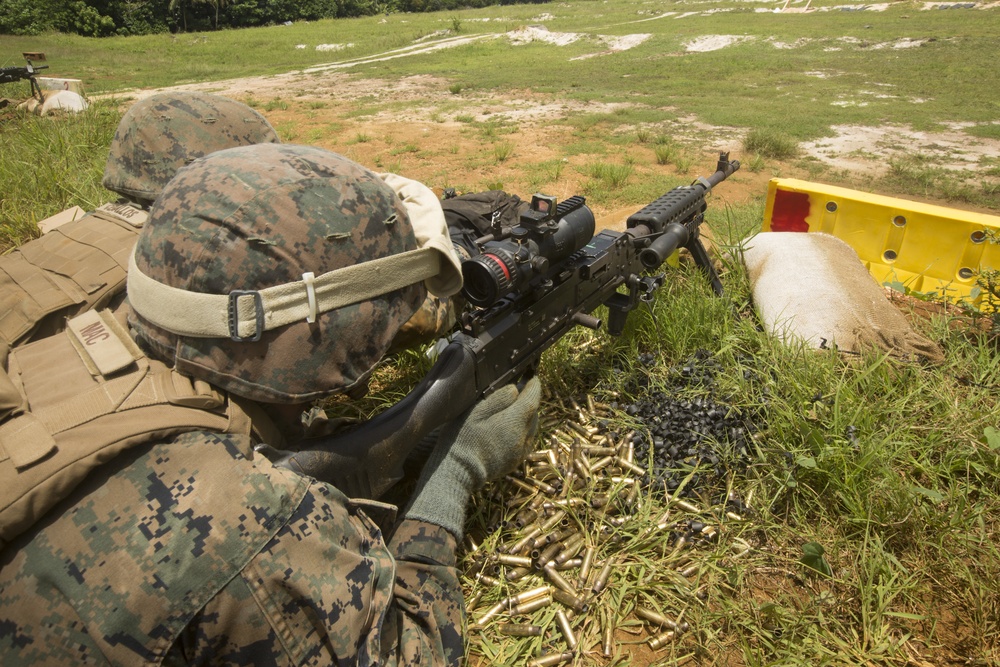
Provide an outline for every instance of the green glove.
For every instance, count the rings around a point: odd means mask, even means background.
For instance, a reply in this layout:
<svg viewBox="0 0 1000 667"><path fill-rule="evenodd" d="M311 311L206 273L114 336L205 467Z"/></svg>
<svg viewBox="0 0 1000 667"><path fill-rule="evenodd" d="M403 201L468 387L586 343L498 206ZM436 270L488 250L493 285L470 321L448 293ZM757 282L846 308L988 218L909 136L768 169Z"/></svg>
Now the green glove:
<svg viewBox="0 0 1000 667"><path fill-rule="evenodd" d="M470 496L488 481L499 478L513 470L530 451L538 428L538 412L541 395L541 385L537 378L532 378L519 393L514 385L505 386L481 401L460 418L443 427L437 443L420 476L412 502L404 517L428 522L444 527L458 539L462 539L466 507Z"/></svg>

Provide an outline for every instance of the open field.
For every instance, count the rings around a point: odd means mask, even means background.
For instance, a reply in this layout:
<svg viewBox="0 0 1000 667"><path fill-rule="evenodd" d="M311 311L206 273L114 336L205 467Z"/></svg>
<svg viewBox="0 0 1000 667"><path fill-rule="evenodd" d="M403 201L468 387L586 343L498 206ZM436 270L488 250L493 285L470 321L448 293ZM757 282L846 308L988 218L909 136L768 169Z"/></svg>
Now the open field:
<svg viewBox="0 0 1000 667"><path fill-rule="evenodd" d="M744 168L715 190L708 221L719 244L735 247L759 225L767 180L774 176L797 177L1000 214L1000 2L944 9L933 3L856 4L785 2L646 2L619 0L508 6L438 14L385 16L240 31L97 40L63 36L1 39L0 65L20 64L20 51L46 51L51 74L82 77L96 104L80 118L33 119L0 110L0 244L8 248L34 234L34 222L75 203L88 209L113 198L98 185L116 120L127 102L169 86L214 91L248 102L270 119L285 141L329 147L377 170L398 172L439 188L584 195L608 227L672 187L712 171L719 150L730 150ZM725 298L714 298L698 275L683 265L621 339L583 330L553 350L546 361L545 441L568 420L623 433L651 428L641 412L700 400L739 420L754 445L745 458L722 436L698 440L718 461L699 456L670 471L693 509L669 503L655 490L645 489L619 526L603 520L593 496L570 514L599 560L616 564L607 589L571 620L581 646L576 665L1000 665L1000 406L1000 350L987 322L912 300L900 303L918 330L940 344L947 360L938 367L918 366L876 355L846 362L833 353L781 347L758 330L742 265L724 266ZM565 646L551 608L534 616L545 629L543 638L503 637L492 624L468 635L472 664L524 664L533 654ZM518 488L500 483L479 499L469 525L482 553L512 538ZM392 399L426 366L414 354L385 365L376 378L368 411ZM654 651L646 641L661 631L635 614L640 606L688 621L690 629ZM469 576L467 597L485 593L469 618L475 620L498 599L529 584L492 586ZM602 656L602 632L613 625L613 658ZM579 415L588 394L597 399L599 419ZM715 537L702 540L692 522L714 525ZM0 86L0 96L23 96L25 87ZM463 563L472 575L477 556L470 551ZM695 537L686 549L676 545L681 533Z"/></svg>

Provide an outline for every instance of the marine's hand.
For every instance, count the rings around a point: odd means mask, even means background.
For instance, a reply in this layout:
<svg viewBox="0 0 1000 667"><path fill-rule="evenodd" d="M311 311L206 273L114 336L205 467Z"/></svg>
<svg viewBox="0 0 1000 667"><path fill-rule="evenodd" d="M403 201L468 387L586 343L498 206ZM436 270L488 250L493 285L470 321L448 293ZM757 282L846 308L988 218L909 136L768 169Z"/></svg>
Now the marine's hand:
<svg viewBox="0 0 1000 667"><path fill-rule="evenodd" d="M501 477L514 469L528 453L538 429L538 412L541 395L541 387L538 378L532 378L520 392L514 385L507 385L481 401L462 417L444 428L440 437L438 447L446 451L447 455L467 471L469 483L466 488L472 493L489 481Z"/></svg>
<svg viewBox="0 0 1000 667"><path fill-rule="evenodd" d="M538 412L541 396L540 382L533 377L520 392L514 385L507 385L481 401L460 418L443 428L437 444L422 472L410 507L405 514L407 518L421 520L443 526L458 537L462 536L465 509L469 496L490 480L500 477L514 469L529 452L538 428Z"/></svg>

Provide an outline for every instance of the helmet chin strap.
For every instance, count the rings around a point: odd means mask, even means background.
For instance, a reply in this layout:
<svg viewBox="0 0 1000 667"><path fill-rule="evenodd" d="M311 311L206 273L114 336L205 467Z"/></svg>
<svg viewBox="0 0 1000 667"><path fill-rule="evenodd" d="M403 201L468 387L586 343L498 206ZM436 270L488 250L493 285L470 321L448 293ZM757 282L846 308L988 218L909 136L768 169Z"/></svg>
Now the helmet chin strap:
<svg viewBox="0 0 1000 667"><path fill-rule="evenodd" d="M443 259L436 248L425 247L337 269L315 277L309 272L306 279L257 290L235 290L227 294L212 294L190 291L166 285L144 274L136 265L135 254L131 253L127 282L129 304L140 316L157 326L182 336L218 338L226 337L236 341L255 341L264 332L301 321L314 321L316 315L359 302L368 301L435 276L439 273Z"/></svg>
<svg viewBox="0 0 1000 667"><path fill-rule="evenodd" d="M393 174L377 174L400 198L406 208L419 248L334 270L317 276L312 272L303 273L302 280L257 290L234 290L228 294L210 294L185 290L164 284L146 275L136 266L135 251L130 256L127 283L129 304L142 317L156 326L178 335L206 338L229 338L237 342L259 340L263 332L301 321L314 322L318 315L341 307L370 300L423 281L431 293L446 298L462 288L460 261L450 240L440 202L431 190L421 183Z"/></svg>

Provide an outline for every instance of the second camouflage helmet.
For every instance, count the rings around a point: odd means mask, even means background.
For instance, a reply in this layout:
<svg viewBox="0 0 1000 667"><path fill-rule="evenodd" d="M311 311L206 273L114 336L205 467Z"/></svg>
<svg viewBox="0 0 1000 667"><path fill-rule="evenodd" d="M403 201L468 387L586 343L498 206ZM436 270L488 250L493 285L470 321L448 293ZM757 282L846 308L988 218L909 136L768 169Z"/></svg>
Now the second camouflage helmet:
<svg viewBox="0 0 1000 667"><path fill-rule="evenodd" d="M386 350L400 326L406 322L424 299L426 287L444 297L461 288L460 272L436 197L422 185L390 175L378 175L335 153L304 146L265 144L218 151L181 170L163 191L139 237L128 276L130 321L140 342L185 373L252 400L277 403L298 403L348 389L364 379Z"/></svg>
<svg viewBox="0 0 1000 667"><path fill-rule="evenodd" d="M199 158L219 150L262 143L279 143L277 133L263 116L245 104L218 95L196 92L179 91L157 94L136 102L121 119L112 142L102 181L104 187L130 199L151 202L158 197L163 188L179 169Z"/></svg>

